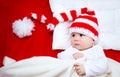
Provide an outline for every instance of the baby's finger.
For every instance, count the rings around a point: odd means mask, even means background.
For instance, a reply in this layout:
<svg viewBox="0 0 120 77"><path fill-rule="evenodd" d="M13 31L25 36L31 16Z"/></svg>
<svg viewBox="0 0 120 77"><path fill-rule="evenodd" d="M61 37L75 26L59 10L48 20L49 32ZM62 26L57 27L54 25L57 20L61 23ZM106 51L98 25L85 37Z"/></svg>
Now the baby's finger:
<svg viewBox="0 0 120 77"><path fill-rule="evenodd" d="M74 63L74 67L75 65L76 67L81 65L78 63Z"/></svg>

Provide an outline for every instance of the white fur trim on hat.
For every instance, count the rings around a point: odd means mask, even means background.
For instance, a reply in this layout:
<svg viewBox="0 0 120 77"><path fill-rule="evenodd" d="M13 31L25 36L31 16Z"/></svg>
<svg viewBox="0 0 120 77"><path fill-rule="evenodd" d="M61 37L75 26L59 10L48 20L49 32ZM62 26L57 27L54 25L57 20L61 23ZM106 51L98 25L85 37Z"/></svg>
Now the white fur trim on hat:
<svg viewBox="0 0 120 77"><path fill-rule="evenodd" d="M70 35L72 32L77 32L83 34L92 38L96 41L97 44L98 40L98 36L96 36L90 31L86 29L82 28L74 27L75 28L70 28L69 31Z"/></svg>

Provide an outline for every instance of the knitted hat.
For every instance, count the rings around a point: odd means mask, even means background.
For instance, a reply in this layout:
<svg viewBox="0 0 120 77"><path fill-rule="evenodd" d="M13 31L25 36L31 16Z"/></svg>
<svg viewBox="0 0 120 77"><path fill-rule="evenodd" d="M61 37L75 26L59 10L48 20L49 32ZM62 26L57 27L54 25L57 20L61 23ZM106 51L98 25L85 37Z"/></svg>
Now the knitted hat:
<svg viewBox="0 0 120 77"><path fill-rule="evenodd" d="M95 15L95 12L90 10L87 8L82 8L81 10L81 14L72 22L69 28L70 33L75 32L76 32L87 35L87 36L92 37L97 43L98 37L98 23L97 18L93 15Z"/></svg>
<svg viewBox="0 0 120 77"><path fill-rule="evenodd" d="M53 13L53 19L52 17L51 22L48 22L47 27L48 30L53 31L57 24L68 21L73 21L77 16L77 11L75 10L71 10L69 11L58 13Z"/></svg>

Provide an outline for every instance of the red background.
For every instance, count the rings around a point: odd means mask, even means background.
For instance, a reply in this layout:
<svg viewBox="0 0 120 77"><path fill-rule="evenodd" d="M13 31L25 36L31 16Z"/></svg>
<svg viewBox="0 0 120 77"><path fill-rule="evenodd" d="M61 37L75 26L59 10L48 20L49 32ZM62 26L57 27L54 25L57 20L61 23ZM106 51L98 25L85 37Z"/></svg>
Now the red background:
<svg viewBox="0 0 120 77"><path fill-rule="evenodd" d="M20 19L21 19L26 16L33 12L37 13L40 17L43 14L47 16L47 18L51 19L52 14L49 5L49 1L47 0L0 0L0 66L2 66L3 57L6 56L8 56L12 58L18 60L16 61L27 58L34 56L51 56L56 57L56 54L60 51L53 51L51 45L52 47L52 34L47 32L46 26L45 25L41 23L35 22L35 30L32 35L33 36L22 39L19 39L14 33L13 35L12 28L12 24L15 20ZM119 62L120 62L120 51L110 50L105 50L105 52L106 56L107 56Z"/></svg>

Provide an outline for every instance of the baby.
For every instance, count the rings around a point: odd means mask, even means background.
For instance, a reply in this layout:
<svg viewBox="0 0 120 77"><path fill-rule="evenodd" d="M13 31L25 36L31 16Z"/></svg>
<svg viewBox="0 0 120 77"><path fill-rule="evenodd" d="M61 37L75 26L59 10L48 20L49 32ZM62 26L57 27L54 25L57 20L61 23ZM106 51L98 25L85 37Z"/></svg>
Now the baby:
<svg viewBox="0 0 120 77"><path fill-rule="evenodd" d="M83 13L85 14L82 14L76 19L72 22L69 28L70 38L71 42L71 46L66 49L65 51L58 53L58 58L60 59L67 60L69 63L69 61L73 61L74 63L74 67L76 72L79 76L83 76L88 77L95 76L103 74L107 71L108 66L107 59L103 51L102 47L97 44L98 42L98 23L97 18L93 15L95 15L94 11L87 11L85 12Z"/></svg>

